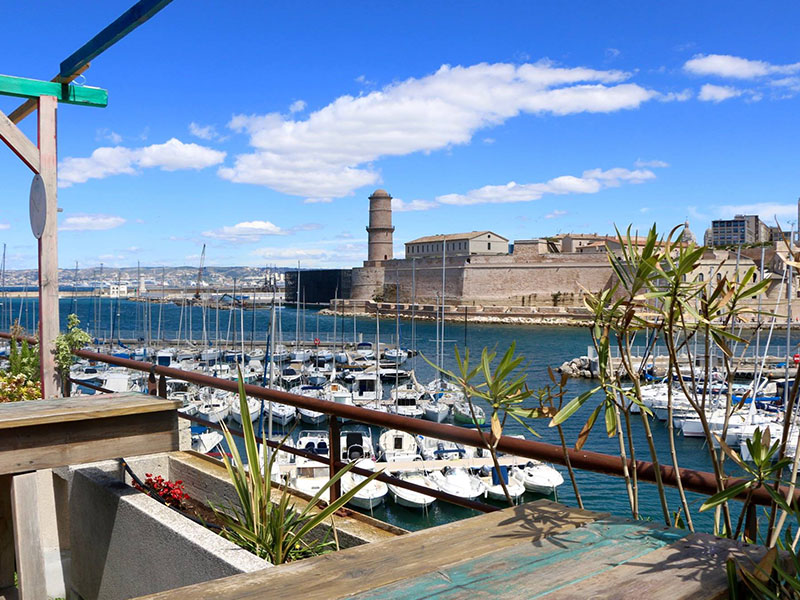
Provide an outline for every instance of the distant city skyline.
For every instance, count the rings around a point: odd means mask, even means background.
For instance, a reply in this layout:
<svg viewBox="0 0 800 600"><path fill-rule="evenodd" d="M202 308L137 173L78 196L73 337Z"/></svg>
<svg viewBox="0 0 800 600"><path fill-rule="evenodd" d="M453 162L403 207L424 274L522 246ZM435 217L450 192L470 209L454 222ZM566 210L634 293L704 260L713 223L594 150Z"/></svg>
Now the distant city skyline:
<svg viewBox="0 0 800 600"><path fill-rule="evenodd" d="M122 267L196 265L205 243L207 266L352 267L367 259L368 195L382 187L394 197L394 253L402 257L404 242L427 235L489 229L513 241L568 232L612 234L615 225L644 231L655 222L663 232L687 219L699 241L713 220L748 213L788 228L796 221L800 181L796 148L800 65L794 32L800 9L795 3L738 3L735 10L683 2L629 6L587 2L470 4L408 2L401 5L370 3L278 5L242 1L232 6L203 0L172 4L92 63L84 83L110 90L107 109L59 106L59 263L64 268ZM130 6L132 0L59 4L35 0L10 6L0 50L7 58L2 74L50 80L61 61ZM36 267L36 245L28 224L29 172L6 147L0 153L0 244L7 244L7 269ZM0 109L8 115L20 100L0 96ZM35 118L27 118L22 129L35 140ZM47 43L29 45L31 28Z"/></svg>

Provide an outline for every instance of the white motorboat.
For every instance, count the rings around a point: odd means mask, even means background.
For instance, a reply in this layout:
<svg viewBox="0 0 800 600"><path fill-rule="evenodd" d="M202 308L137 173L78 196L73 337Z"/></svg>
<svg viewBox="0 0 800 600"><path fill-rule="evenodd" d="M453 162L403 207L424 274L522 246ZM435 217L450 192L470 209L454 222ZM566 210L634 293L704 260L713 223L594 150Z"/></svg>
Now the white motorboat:
<svg viewBox="0 0 800 600"><path fill-rule="evenodd" d="M378 449L379 454L384 461L389 462L412 460L419 458L419 452L416 437L409 433L398 430L387 430L381 434L379 438Z"/></svg>
<svg viewBox="0 0 800 600"><path fill-rule="evenodd" d="M461 498L474 500L485 495L488 486L478 477L462 467L452 468L447 466L443 471L438 471L431 473L429 477L438 487L442 491Z"/></svg>
<svg viewBox="0 0 800 600"><path fill-rule="evenodd" d="M421 405L423 409L423 417L424 419L439 423L445 422L450 414L450 406L449 406L443 402L432 400L423 401Z"/></svg>
<svg viewBox="0 0 800 600"><path fill-rule="evenodd" d="M291 387L296 384L299 383L302 377L302 373L298 370L291 366L286 366L281 370L280 377L281 382L287 387Z"/></svg>
<svg viewBox="0 0 800 600"><path fill-rule="evenodd" d="M312 497L317 494L320 490L329 480L329 466L320 462L312 461L304 457L296 456L295 461L296 467L293 480L291 482L292 487ZM329 440L328 432L323 430L314 431L304 430L299 433L295 447L320 456L328 456L329 452L328 440ZM322 494L321 499L328 501L330 494Z"/></svg>
<svg viewBox="0 0 800 600"><path fill-rule="evenodd" d="M383 398L383 389L376 377L374 371L357 373L353 386L353 400L354 404L359 405L370 403L380 402Z"/></svg>
<svg viewBox="0 0 800 600"><path fill-rule="evenodd" d="M224 439L223 434L217 431L210 430L205 432L194 434L191 435L192 450L203 454L207 454L213 451L216 447L220 445Z"/></svg>
<svg viewBox="0 0 800 600"><path fill-rule="evenodd" d="M282 344L277 344L274 349L272 358L272 362L277 363L287 362L290 358L290 353L286 347Z"/></svg>
<svg viewBox="0 0 800 600"><path fill-rule="evenodd" d="M317 425L325 421L327 417L325 413L306 408L297 407L296 411L302 421L313 425ZM297 386L291 389L290 393L318 399L324 399L324 391L323 387L302 385L304 386Z"/></svg>
<svg viewBox="0 0 800 600"><path fill-rule="evenodd" d="M261 404L260 400L248 397L246 401L248 412L248 417L252 423L257 420L260 414ZM241 424L243 423L240 404L239 402L231 402L230 418L234 421Z"/></svg>
<svg viewBox="0 0 800 600"><path fill-rule="evenodd" d="M297 348L290 353L291 361L296 362L303 363L309 361L311 357L311 350Z"/></svg>
<svg viewBox="0 0 800 600"><path fill-rule="evenodd" d="M176 355L176 350L173 348L166 348L159 350L156 354L156 364L159 366L170 367Z"/></svg>
<svg viewBox="0 0 800 600"><path fill-rule="evenodd" d="M481 478L487 486L486 494L488 498L498 501L508 501L495 468L490 469L482 470L486 475ZM521 478L516 474L509 471L508 467L500 466L500 473L504 478L509 495L514 502L523 496L525 490L525 485Z"/></svg>
<svg viewBox="0 0 800 600"><path fill-rule="evenodd" d="M425 415L425 410L420 401L422 394L410 381L409 383L392 389L391 396L394 401L393 405L389 406L389 412L403 416L415 418L421 418Z"/></svg>
<svg viewBox="0 0 800 600"><path fill-rule="evenodd" d="M268 417L271 409L272 417L272 421L280 425L285 426L296 417L296 411L295 407L276 402L271 402L267 401L264 408L266 418Z"/></svg>
<svg viewBox="0 0 800 600"><path fill-rule="evenodd" d="M333 372L329 365L324 366L326 367L312 366L306 369L306 379L308 384L314 386L321 386L329 381Z"/></svg>
<svg viewBox="0 0 800 600"><path fill-rule="evenodd" d="M435 497L394 485L389 484L388 488L394 501L398 504L411 508L422 509L426 508L436 501ZM422 471L407 471L394 475L398 478L407 482L434 489L438 489L435 483Z"/></svg>
<svg viewBox="0 0 800 600"><path fill-rule="evenodd" d="M359 357L366 360L372 360L375 356L372 342L359 342L356 347L356 352Z"/></svg>
<svg viewBox="0 0 800 600"><path fill-rule="evenodd" d="M313 352L311 357L312 361L319 365L320 365L333 361L333 352L327 349L323 348L318 348Z"/></svg>
<svg viewBox="0 0 800 600"><path fill-rule="evenodd" d="M358 491L348 503L363 509L371 509L381 504L388 493L388 487L386 483L375 479ZM366 479L365 476L348 471L341 478L341 490L344 495ZM368 458L363 458L355 461L355 466L372 471L376 471L376 465L374 461Z"/></svg>
<svg viewBox="0 0 800 600"><path fill-rule="evenodd" d="M229 396L236 396L225 392L217 393L209 393L207 390L201 397L198 407L197 416L214 423L220 422L230 414L231 408Z"/></svg>
<svg viewBox="0 0 800 600"><path fill-rule="evenodd" d="M200 351L200 361L207 363L212 363L220 359L220 353L219 349L212 348L208 348Z"/></svg>
<svg viewBox="0 0 800 600"><path fill-rule="evenodd" d="M416 438L420 454L424 460L451 460L467 458L475 454L471 450L460 444L431 437L419 435Z"/></svg>
<svg viewBox="0 0 800 600"><path fill-rule="evenodd" d="M383 352L383 357L387 362L391 362L400 365L408 359L408 353L402 349L396 348L388 348Z"/></svg>
<svg viewBox="0 0 800 600"><path fill-rule="evenodd" d="M374 459L374 450L371 435L367 430L342 430L340 437L340 446L341 454L340 458L345 461L352 461L364 458Z"/></svg>
<svg viewBox="0 0 800 600"><path fill-rule="evenodd" d="M460 401L456 401L453 405L453 419L454 423L472 426L476 425L483 425L485 422L485 413L482 407L478 406L473 402L472 408L474 412L474 418L468 402L465 399Z"/></svg>
<svg viewBox="0 0 800 600"><path fill-rule="evenodd" d="M349 364L349 356L345 351L341 350L334 353L334 359L336 363L343 364Z"/></svg>
<svg viewBox="0 0 800 600"><path fill-rule="evenodd" d="M549 495L555 493L557 487L563 484L564 480L560 472L548 464L538 461L531 461L524 465L514 467L510 470L521 479L527 491L540 494Z"/></svg>

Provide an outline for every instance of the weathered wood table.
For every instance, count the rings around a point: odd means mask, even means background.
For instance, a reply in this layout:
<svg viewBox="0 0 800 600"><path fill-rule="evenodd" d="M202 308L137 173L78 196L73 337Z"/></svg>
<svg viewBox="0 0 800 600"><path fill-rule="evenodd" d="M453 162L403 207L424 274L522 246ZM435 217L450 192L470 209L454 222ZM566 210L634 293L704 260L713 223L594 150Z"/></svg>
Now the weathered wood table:
<svg viewBox="0 0 800 600"><path fill-rule="evenodd" d="M329 600L339 598L402 600L432 599L521 598L573 599L578 598L647 600L727 597L725 562L729 555L758 560L765 549L707 535L660 527L652 523L629 520L567 507L543 499L535 502L405 535L257 572L235 576L148 596L148 600L211 599Z"/></svg>
<svg viewBox="0 0 800 600"><path fill-rule="evenodd" d="M44 564L41 548L35 471L87 462L176 450L178 446L177 409L181 403L137 393L124 393L84 397L41 400L0 404L0 597L4 588L12 585L16 567L20 598L45 599Z"/></svg>

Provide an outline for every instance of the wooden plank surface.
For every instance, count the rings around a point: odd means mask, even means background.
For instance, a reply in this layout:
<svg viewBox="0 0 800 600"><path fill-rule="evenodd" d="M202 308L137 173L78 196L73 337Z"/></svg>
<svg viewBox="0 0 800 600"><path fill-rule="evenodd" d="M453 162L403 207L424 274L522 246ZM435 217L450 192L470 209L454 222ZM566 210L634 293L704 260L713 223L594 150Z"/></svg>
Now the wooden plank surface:
<svg viewBox="0 0 800 600"><path fill-rule="evenodd" d="M725 564L728 556L732 555L759 561L766 550L760 546L750 546L731 540L715 537L709 534L692 534L677 542L600 574L575 583L569 587L546 596L547 600L571 600L575 598L591 598L597 600L674 600L702 598L706 600L728 598Z"/></svg>
<svg viewBox="0 0 800 600"><path fill-rule="evenodd" d="M142 413L97 419L29 426L12 429L0 430L0 474L15 473L123 457L178 450L177 411Z"/></svg>
<svg viewBox="0 0 800 600"><path fill-rule="evenodd" d="M0 430L35 425L86 420L163 411L175 411L181 406L180 402L133 392L73 398L61 398L8 403L0 403ZM0 451L2 451L2 442L0 442Z"/></svg>
<svg viewBox="0 0 800 600"><path fill-rule="evenodd" d="M399 581L394 584L365 592L353 597L359 600L414 600L425 597L432 597L464 600L498 598L512 599L542 597L553 591L568 587L575 582L609 570L624 562L637 559L685 536L687 532L612 517L593 522L574 530L554 534L534 544L523 542L513 547L476 557L416 578ZM481 540L475 540L477 547Z"/></svg>
<svg viewBox="0 0 800 600"><path fill-rule="evenodd" d="M37 479L35 471L14 476L11 484L12 511L18 580L18 589L21 600L39 600L47 597L44 564L44 559L39 521Z"/></svg>
<svg viewBox="0 0 800 600"><path fill-rule="evenodd" d="M350 595L434 571L444 566L502 549L525 544L534 544L543 538L571 530L600 518L609 516L570 508L545 500L518 506L394 538L253 573L234 576L148 596L152 600L181 599L186 598L219 600L262 598L296 600L332 599Z"/></svg>
<svg viewBox="0 0 800 600"><path fill-rule="evenodd" d="M19 123L38 108L38 98L29 98L7 116L11 122L17 124ZM70 83L88 69L90 65L87 63L65 78L58 75L50 80L53 82L60 83ZM38 172L37 168L34 172Z"/></svg>

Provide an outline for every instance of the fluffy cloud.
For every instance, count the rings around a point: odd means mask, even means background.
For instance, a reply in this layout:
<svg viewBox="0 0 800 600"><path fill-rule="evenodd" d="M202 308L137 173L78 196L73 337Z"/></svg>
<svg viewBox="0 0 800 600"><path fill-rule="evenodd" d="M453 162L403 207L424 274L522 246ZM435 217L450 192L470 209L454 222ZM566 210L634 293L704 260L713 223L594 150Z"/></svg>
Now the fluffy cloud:
<svg viewBox="0 0 800 600"><path fill-rule="evenodd" d="M406 202L398 198L392 198L392 210L396 212L403 212L427 210L437 206L436 202L418 199Z"/></svg>
<svg viewBox="0 0 800 600"><path fill-rule="evenodd" d="M157 167L167 171L183 169L201 169L221 163L225 157L226 153L192 143L185 143L173 138L162 144L155 144L141 148L132 149L119 146L98 148L88 158L67 158L59 163L59 187L65 188L77 183L82 183L90 179L99 179L118 174L135 174L138 168L148 168Z"/></svg>
<svg viewBox="0 0 800 600"><path fill-rule="evenodd" d="M192 121L189 125L189 130L192 135L201 139L208 140L212 140L218 137L218 133L213 125L202 126Z"/></svg>
<svg viewBox="0 0 800 600"><path fill-rule="evenodd" d="M250 221L246 222L242 222L232 226L224 226L220 229L203 232L203 236L212 238L241 243L258 241L264 236L287 235L288 232L268 221Z"/></svg>
<svg viewBox="0 0 800 600"><path fill-rule="evenodd" d="M302 100L298 100L294 102L289 106L289 111L292 113L302 112L307 106L306 102Z"/></svg>
<svg viewBox="0 0 800 600"><path fill-rule="evenodd" d="M447 194L436 198L437 203L455 205L470 205L488 203L501 203L524 202L537 200L546 195L585 194L593 194L610 187L617 187L625 183L639 184L656 178L652 171L644 169L629 170L620 167L607 170L595 169L586 171L579 177L568 175L557 177L544 183L519 184L513 181L503 185L489 185L470 191L465 194Z"/></svg>
<svg viewBox="0 0 800 600"><path fill-rule="evenodd" d="M800 62L786 65L774 65L764 61L747 59L730 55L710 54L712 55L697 55L684 64L684 69L691 73L699 75L710 75L728 78L745 79L752 79L768 75L783 74L790 74L800 72Z"/></svg>
<svg viewBox="0 0 800 600"><path fill-rule="evenodd" d="M94 231L114 229L124 224L126 221L123 217L100 214L83 214L65 217L58 228L62 231Z"/></svg>
<svg viewBox="0 0 800 600"><path fill-rule="evenodd" d="M544 218L547 219L551 219L566 215L568 211L560 210L556 209L550 213L546 214Z"/></svg>
<svg viewBox="0 0 800 600"><path fill-rule="evenodd" d="M741 96L744 91L728 86L719 86L711 84L703 85L697 99L704 101L711 101L717 103L735 97Z"/></svg>
<svg viewBox="0 0 800 600"><path fill-rule="evenodd" d="M636 108L659 94L632 83L624 83L631 75L622 71L558 67L546 61L533 64L479 64L467 67L445 65L433 74L420 78L412 78L357 97L344 95L302 120L275 113L263 115L235 115L229 123L231 129L248 135L253 152L237 156L233 166L219 169L219 176L234 182L264 185L287 194L318 199L342 197L363 186L376 184L381 177L372 163L382 157L434 151L454 145L469 143L476 131L498 125L522 113L564 115L587 112L604 113Z"/></svg>

